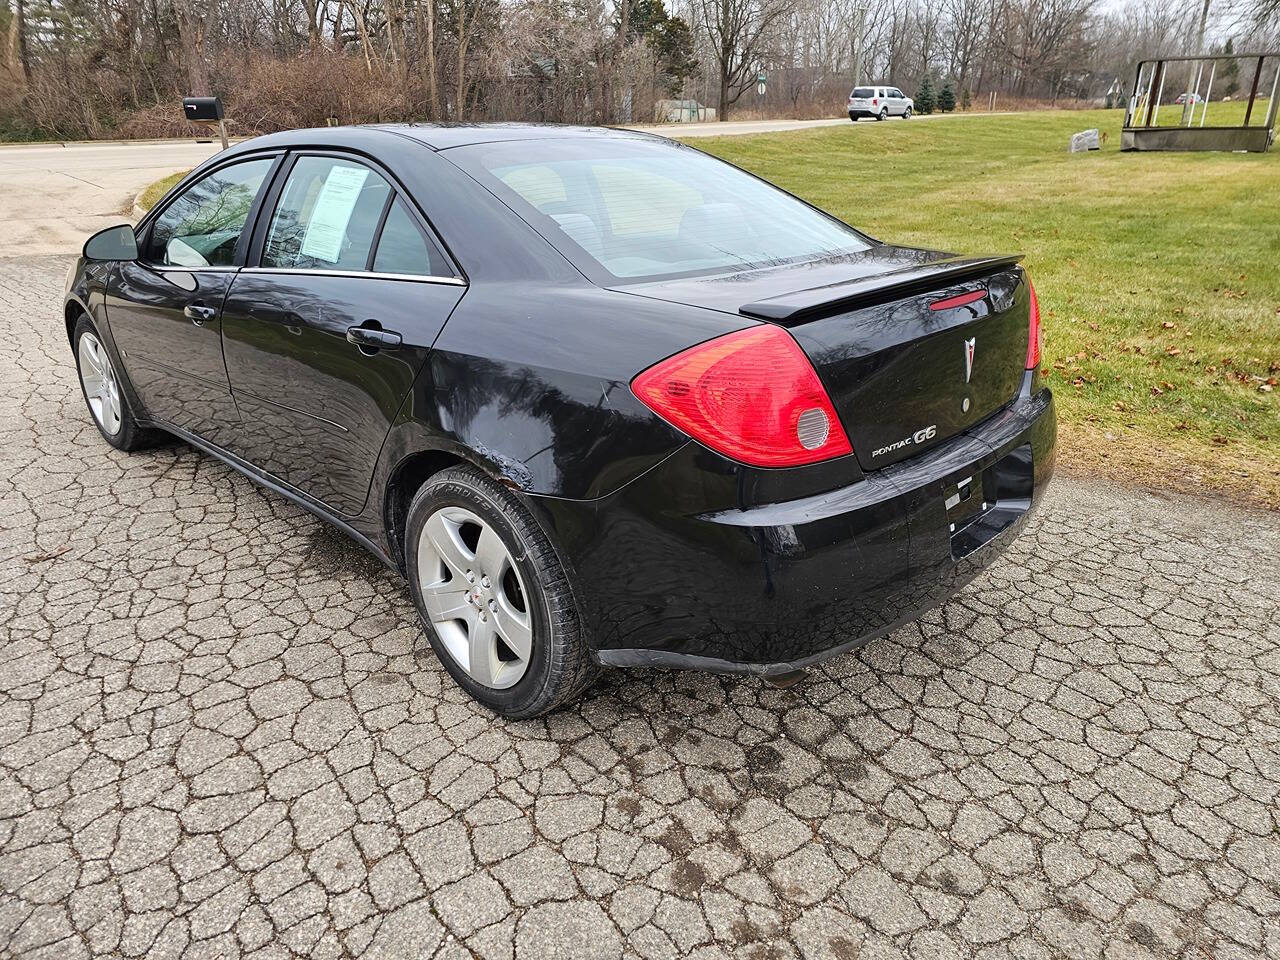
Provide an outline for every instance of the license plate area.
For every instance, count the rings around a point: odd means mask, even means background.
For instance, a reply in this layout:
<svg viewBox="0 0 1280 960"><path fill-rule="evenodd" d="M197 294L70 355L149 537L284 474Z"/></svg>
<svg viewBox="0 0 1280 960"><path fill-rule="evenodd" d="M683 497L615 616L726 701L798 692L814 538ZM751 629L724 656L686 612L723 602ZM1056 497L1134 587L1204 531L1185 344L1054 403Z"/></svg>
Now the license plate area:
<svg viewBox="0 0 1280 960"><path fill-rule="evenodd" d="M1033 484L1032 450L1030 444L1024 444L985 469L962 478L944 492L944 502L950 533L951 552L954 559L962 559L988 543L1009 527L1030 508Z"/></svg>

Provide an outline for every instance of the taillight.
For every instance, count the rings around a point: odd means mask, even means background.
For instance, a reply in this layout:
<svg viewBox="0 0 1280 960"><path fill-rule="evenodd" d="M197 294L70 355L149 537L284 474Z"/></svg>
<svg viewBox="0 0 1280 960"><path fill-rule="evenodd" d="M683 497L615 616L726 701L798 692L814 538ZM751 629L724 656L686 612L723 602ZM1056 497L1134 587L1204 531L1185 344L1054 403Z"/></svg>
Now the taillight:
<svg viewBox="0 0 1280 960"><path fill-rule="evenodd" d="M928 307L932 311L943 311L968 305L977 302L987 296L987 290L983 288L978 290L931 302Z"/></svg>
<svg viewBox="0 0 1280 960"><path fill-rule="evenodd" d="M1037 296L1033 285L1028 277L1029 299L1029 338L1026 367L1028 369L1034 369L1039 367L1041 358L1042 340L1040 313Z"/></svg>
<svg viewBox="0 0 1280 960"><path fill-rule="evenodd" d="M872 99L872 104L873 106L878 105L878 101L877 97Z"/></svg>
<svg viewBox="0 0 1280 960"><path fill-rule="evenodd" d="M760 325L706 341L660 362L637 375L630 384L635 395L659 417L719 453L744 464L763 467L798 466L850 454L853 450L828 396L806 355L787 331L773 325Z"/></svg>

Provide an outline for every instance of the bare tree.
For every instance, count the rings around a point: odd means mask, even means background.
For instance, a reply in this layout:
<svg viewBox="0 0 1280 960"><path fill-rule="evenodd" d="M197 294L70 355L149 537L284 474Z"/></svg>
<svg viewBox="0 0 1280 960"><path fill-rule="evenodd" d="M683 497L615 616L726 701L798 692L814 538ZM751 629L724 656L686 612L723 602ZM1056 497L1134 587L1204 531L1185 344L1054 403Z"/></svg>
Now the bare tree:
<svg viewBox="0 0 1280 960"><path fill-rule="evenodd" d="M709 37L718 79L718 119L726 120L728 108L736 102L753 79L754 70L766 52L770 28L788 9L790 0L696 0L702 28Z"/></svg>

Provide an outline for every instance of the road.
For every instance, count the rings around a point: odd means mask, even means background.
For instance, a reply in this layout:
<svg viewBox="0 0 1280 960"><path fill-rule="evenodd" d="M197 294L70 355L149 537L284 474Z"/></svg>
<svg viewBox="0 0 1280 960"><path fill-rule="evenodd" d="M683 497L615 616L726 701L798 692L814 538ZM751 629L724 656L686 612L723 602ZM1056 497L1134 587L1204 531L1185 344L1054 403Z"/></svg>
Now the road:
<svg viewBox="0 0 1280 960"><path fill-rule="evenodd" d="M25 958L311 956L482 958L852 957L975 958L1280 957L1280 537L1275 514L1059 476L1025 536L953 602L782 691L752 680L653 670L608 674L575 706L537 723L495 721L451 684L423 639L403 583L322 523L180 442L127 456L105 446L86 414L59 315L65 257L0 261L0 776L0 956Z"/></svg>
<svg viewBox="0 0 1280 960"><path fill-rule="evenodd" d="M0 197L4 198L8 228L0 244L0 258L78 252L85 238L94 231L130 218L135 195L152 182L200 163L219 149L217 144L188 141L169 141L157 143L113 144L29 145L0 147Z"/></svg>
<svg viewBox="0 0 1280 960"><path fill-rule="evenodd" d="M218 144L181 141L17 145L0 147L0 195L5 201L9 229L0 241L0 258L78 253L86 237L97 229L130 219L134 197L151 182L197 165L218 150ZM850 123L845 119L749 121L636 127L645 130L689 138L809 129Z"/></svg>

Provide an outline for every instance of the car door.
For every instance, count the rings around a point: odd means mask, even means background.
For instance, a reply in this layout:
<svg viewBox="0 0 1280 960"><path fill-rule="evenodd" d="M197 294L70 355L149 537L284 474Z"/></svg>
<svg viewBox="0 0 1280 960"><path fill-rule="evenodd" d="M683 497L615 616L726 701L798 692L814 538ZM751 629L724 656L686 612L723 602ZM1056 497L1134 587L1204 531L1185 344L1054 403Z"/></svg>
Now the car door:
<svg viewBox="0 0 1280 960"><path fill-rule="evenodd" d="M906 105L906 100L900 89L893 88L889 91L891 103L890 113L896 116L900 116L905 113Z"/></svg>
<svg viewBox="0 0 1280 960"><path fill-rule="evenodd" d="M120 263L108 286L107 316L114 339L122 354L133 385L149 416L224 446L239 418L230 391L221 344L221 310L224 298L248 246L247 226L279 155L270 154L233 161L206 174L168 202L141 232L139 260Z"/></svg>
<svg viewBox="0 0 1280 960"><path fill-rule="evenodd" d="M232 451L260 469L343 515L357 515L364 505L380 447L433 342L465 290L465 283L414 205L388 172L365 159L333 152L307 152L294 155L264 203L248 266L236 276L223 307L223 344L230 385L244 420Z"/></svg>

